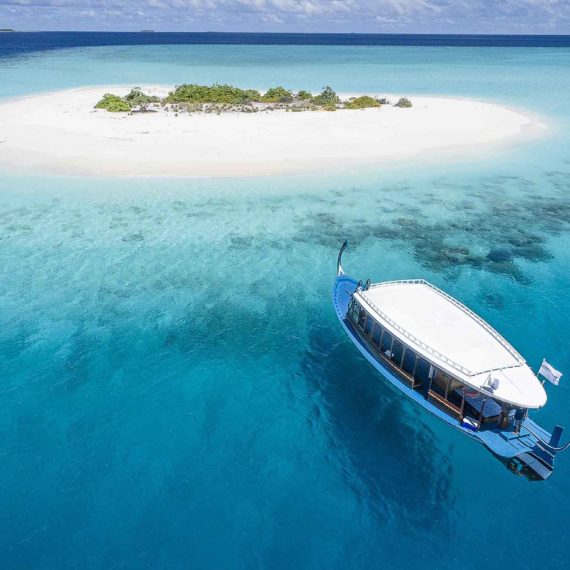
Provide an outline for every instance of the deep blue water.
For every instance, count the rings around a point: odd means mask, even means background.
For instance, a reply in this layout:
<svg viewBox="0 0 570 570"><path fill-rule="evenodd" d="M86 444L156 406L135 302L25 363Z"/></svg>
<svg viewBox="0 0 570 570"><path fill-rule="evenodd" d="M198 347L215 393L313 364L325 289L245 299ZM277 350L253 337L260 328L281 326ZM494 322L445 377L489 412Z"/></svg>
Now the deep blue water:
<svg viewBox="0 0 570 570"><path fill-rule="evenodd" d="M94 35L107 45L93 45L93 34L0 35L0 45L16 41L0 60L0 98L74 86L117 83L231 82L262 88L278 83L315 90L328 83L339 89L471 96L509 104L535 112L550 126L547 137L466 162L398 165L336 175L226 180L72 178L0 171L0 567L13 569L116 568L483 568L563 568L568 567L570 503L570 453L559 458L549 481L532 484L511 474L485 451L392 392L359 356L337 323L329 300L338 246L345 237L352 241L345 267L363 279L425 277L463 301L496 326L536 368L543 356L570 375L569 327L570 295L570 47L528 47L425 45L203 45L132 45L154 42L158 34L130 35ZM532 417L549 429L557 422L570 425L570 385L564 377L559 388L548 387L549 403Z"/></svg>
<svg viewBox="0 0 570 570"><path fill-rule="evenodd" d="M301 45L372 46L411 46L516 47L570 47L570 35L461 35L439 34L355 34L321 33L317 34L299 33L239 33L217 32L156 32L150 33L120 32L17 32L0 34L0 56L15 55L27 52L76 47L99 46L156 45Z"/></svg>

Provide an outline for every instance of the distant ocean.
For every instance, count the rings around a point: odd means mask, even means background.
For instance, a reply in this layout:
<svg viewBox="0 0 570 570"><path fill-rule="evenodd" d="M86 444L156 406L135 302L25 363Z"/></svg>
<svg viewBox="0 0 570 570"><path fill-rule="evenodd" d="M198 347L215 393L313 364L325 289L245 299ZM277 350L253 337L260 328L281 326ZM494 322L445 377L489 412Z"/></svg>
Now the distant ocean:
<svg viewBox="0 0 570 570"><path fill-rule="evenodd" d="M32 51L91 46L166 45L281 45L316 46L320 45L339 46L436 46L459 47L570 47L570 35L461 35L439 34L401 34L275 33L182 32L40 32L20 32L0 34L0 56Z"/></svg>
<svg viewBox="0 0 570 570"><path fill-rule="evenodd" d="M276 85L317 90L329 84L339 91L460 96L494 101L538 114L550 129L547 137L461 162L428 164L415 162L322 175L240 179L94 179L0 172L0 569L266 568L505 569L566 568L570 549L570 452L559 457L551 479L533 484L514 476L487 452L393 392L359 355L336 322L330 298L338 247L345 237L351 242L344 266L356 275L374 280L424 277L469 305L503 333L536 369L543 356L566 374L558 388L548 386L548 406L531 415L547 428L570 420L570 38L551 36L455 36L37 33L0 33L0 98L87 85L227 82L260 89Z"/></svg>

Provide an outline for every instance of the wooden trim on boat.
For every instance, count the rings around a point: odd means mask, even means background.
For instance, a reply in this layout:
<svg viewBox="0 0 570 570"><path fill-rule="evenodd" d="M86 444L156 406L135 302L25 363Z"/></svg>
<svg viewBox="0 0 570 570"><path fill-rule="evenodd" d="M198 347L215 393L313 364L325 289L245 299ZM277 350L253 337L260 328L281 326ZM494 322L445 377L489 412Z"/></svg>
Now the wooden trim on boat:
<svg viewBox="0 0 570 570"><path fill-rule="evenodd" d="M401 368L397 366L379 350L376 350L376 354L380 356L386 364L388 364L398 378L404 383L408 385L411 389L415 389L422 385L421 384L415 385L416 380L407 373Z"/></svg>
<svg viewBox="0 0 570 570"><path fill-rule="evenodd" d="M436 392L430 389L428 392L428 400L443 411L449 414L459 421L461 421L462 417L462 410L457 406L453 404L447 400L442 396Z"/></svg>

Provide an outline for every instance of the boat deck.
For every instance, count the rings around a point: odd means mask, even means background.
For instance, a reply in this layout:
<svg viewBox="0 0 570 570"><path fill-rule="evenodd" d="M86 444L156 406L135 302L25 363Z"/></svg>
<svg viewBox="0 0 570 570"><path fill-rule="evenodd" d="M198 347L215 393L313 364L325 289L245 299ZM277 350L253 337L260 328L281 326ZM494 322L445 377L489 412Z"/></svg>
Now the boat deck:
<svg viewBox="0 0 570 570"><path fill-rule="evenodd" d="M423 280L409 280L380 283L355 293L355 297L380 324L406 343L416 352L440 368L477 390L484 388L493 379L497 387L493 392L493 397L513 405L528 408L540 408L546 403L546 392L521 355L491 326L462 304L434 286Z"/></svg>

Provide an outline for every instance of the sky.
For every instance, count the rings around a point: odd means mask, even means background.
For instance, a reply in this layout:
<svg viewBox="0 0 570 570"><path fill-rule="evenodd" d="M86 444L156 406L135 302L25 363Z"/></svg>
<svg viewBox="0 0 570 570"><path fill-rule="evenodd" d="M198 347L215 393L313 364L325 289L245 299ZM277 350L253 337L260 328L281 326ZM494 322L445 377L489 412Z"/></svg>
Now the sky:
<svg viewBox="0 0 570 570"><path fill-rule="evenodd" d="M148 29L159 31L228 31L390 33L447 33L570 34L570 0L0 0L0 28L12 28L20 30L78 30L133 31Z"/></svg>

